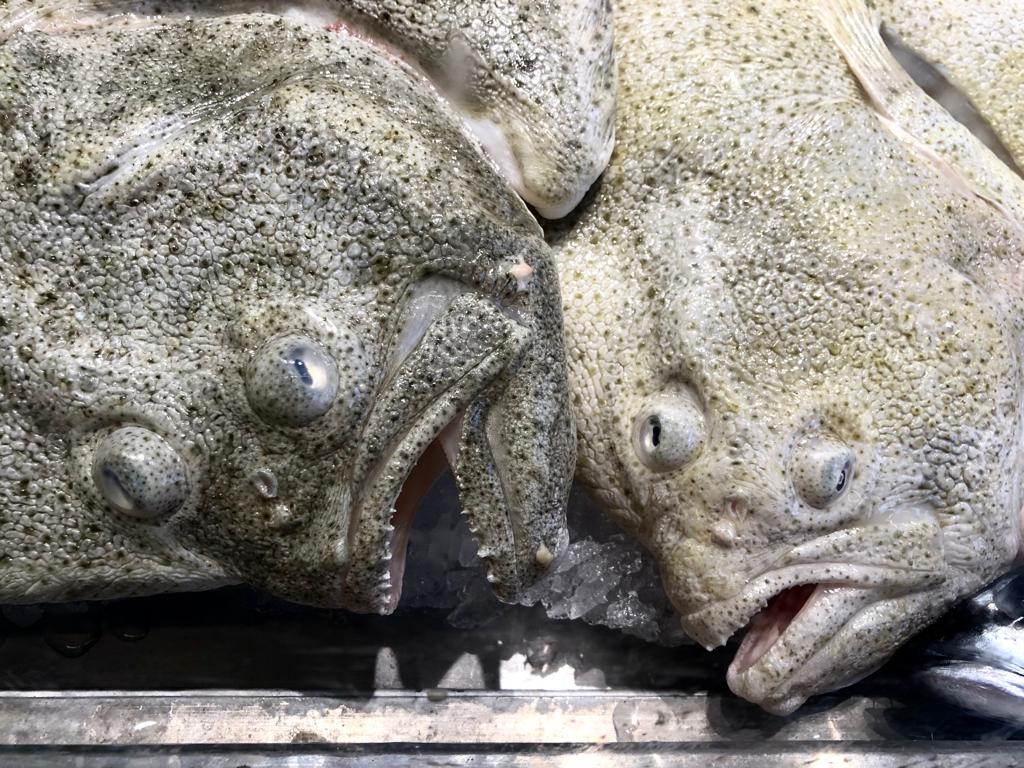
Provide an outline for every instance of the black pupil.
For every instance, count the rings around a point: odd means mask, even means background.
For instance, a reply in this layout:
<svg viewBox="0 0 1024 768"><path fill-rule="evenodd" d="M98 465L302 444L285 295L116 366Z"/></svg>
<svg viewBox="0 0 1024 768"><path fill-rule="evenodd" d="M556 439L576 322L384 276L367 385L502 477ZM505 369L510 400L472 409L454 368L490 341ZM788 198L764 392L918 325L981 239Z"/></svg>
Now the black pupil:
<svg viewBox="0 0 1024 768"><path fill-rule="evenodd" d="M842 491L845 486L847 482L847 468L844 467L841 471L836 487L836 492Z"/></svg>
<svg viewBox="0 0 1024 768"><path fill-rule="evenodd" d="M302 383L307 386L312 386L313 380L303 360L298 358L293 358L292 363Z"/></svg>
<svg viewBox="0 0 1024 768"><path fill-rule="evenodd" d="M651 430L651 442L654 447L658 447L660 443L661 431L660 419L656 416L651 416L649 419L649 423Z"/></svg>

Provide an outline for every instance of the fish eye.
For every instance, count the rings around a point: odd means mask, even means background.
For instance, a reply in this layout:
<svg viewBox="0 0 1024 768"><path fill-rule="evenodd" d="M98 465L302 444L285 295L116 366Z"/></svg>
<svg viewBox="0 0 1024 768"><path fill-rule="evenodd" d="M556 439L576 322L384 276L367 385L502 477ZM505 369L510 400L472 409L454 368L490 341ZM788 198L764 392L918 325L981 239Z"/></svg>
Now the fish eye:
<svg viewBox="0 0 1024 768"><path fill-rule="evenodd" d="M93 480L106 501L115 510L129 516L142 519L153 519L171 513L184 503L189 493L189 480L187 466L175 449L160 436L143 427L128 426L116 430L101 440L95 451L92 469Z"/></svg>
<svg viewBox="0 0 1024 768"><path fill-rule="evenodd" d="M693 397L685 393L661 394L648 400L634 424L634 447L642 463L653 472L666 472L676 469L693 460L699 453L706 439L706 429L704 415Z"/></svg>
<svg viewBox="0 0 1024 768"><path fill-rule="evenodd" d="M847 446L835 438L828 436L815 435L803 439L798 445L791 460L790 473L794 489L801 498L812 507L823 509L839 498L849 486L852 480L854 465L853 454Z"/></svg>
<svg viewBox="0 0 1024 768"><path fill-rule="evenodd" d="M282 426L293 427L306 426L326 414L334 404L339 390L339 374L336 362L322 345L307 336L288 334L270 339L258 350L245 372L245 386L248 401L255 412L265 421Z"/></svg>

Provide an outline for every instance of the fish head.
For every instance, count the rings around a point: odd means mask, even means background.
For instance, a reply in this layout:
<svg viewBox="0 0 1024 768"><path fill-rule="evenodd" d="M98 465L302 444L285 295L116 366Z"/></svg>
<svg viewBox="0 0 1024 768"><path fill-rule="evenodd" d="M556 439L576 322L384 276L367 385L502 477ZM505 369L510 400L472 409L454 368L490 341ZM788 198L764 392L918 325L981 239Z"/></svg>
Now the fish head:
<svg viewBox="0 0 1024 768"><path fill-rule="evenodd" d="M409 69L355 38L263 14L202 19L154 19L144 24L98 21L82 31L27 30L13 34L3 47L0 71L20 119L4 122L3 209L3 307L2 422L8 446L0 488L5 535L5 601L109 597L246 582L299 602L388 613L399 597L406 536L416 504L446 462L451 465L490 580L501 597L512 599L543 571L565 543L564 508L574 461L557 281L540 228L448 111ZM59 116L50 141L25 143L23 137L48 127Z"/></svg>
<svg viewBox="0 0 1024 768"><path fill-rule="evenodd" d="M670 263L623 294L658 297L639 310L626 304L610 316L635 322L621 330L628 352L599 367L609 395L593 418L581 413L581 447L585 478L607 508L648 546L657 561L667 593L680 613L684 631L711 649L750 625L727 675L733 691L775 713L790 713L811 695L854 682L881 664L901 643L1012 560L1017 550L1021 473L1016 412L1020 381L1018 358L997 306L959 274L928 262L908 266L895 286L886 259L864 255L832 261L823 251L789 252L783 265L764 252L748 259L749 240L737 252L712 242L702 256Z"/></svg>

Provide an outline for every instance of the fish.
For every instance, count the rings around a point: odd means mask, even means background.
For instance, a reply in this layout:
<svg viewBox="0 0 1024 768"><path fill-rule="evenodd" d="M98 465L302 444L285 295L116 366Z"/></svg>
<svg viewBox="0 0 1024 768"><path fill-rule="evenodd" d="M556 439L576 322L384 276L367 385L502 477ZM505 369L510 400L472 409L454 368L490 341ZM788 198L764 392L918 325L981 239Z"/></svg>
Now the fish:
<svg viewBox="0 0 1024 768"><path fill-rule="evenodd" d="M433 478L449 464L495 594L509 601L539 577L566 544L565 507L574 464L574 427L568 394L557 274L540 226L469 133L458 114L407 61L355 34L265 12L96 19L84 24L30 24L8 3L0 52L0 562L0 602L19 603L120 597L246 583L299 603L388 614L399 600L410 519Z"/></svg>
<svg viewBox="0 0 1024 768"><path fill-rule="evenodd" d="M924 647L915 655L920 666L914 677L935 697L956 705L974 715L1000 721L1016 727L1024 727L1024 568L1018 567L957 607L942 619L942 632L929 632Z"/></svg>
<svg viewBox="0 0 1024 768"><path fill-rule="evenodd" d="M870 674L917 632L1010 567L1021 550L1022 468L1024 182L917 86L884 46L877 12L857 0L690 2L683 13L669 0L640 0L617 6L615 17L619 88L615 149L607 170L578 212L548 228L561 279L570 383L578 430L578 478L607 512L651 551L685 633L710 650L746 630L726 675L731 691L776 715L789 715L812 696L842 688Z"/></svg>
<svg viewBox="0 0 1024 768"><path fill-rule="evenodd" d="M54 29L81 28L96 24L147 25L154 18L197 18L244 13L268 13L366 40L400 58L424 77L439 96L453 107L513 188L543 216L550 219L561 218L574 208L606 166L613 146L616 87L610 0L556 0L540 3L523 0L477 0L453 3L448 0L406 0L384 3L374 0L59 0L55 2L17 2L7 24L0 24L0 37L14 29Z"/></svg>

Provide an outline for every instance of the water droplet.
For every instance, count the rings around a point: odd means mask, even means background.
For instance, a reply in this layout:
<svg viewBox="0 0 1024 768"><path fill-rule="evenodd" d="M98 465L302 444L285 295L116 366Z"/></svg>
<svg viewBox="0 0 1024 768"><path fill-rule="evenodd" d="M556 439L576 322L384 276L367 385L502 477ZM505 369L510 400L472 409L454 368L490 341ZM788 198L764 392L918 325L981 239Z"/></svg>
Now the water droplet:
<svg viewBox="0 0 1024 768"><path fill-rule="evenodd" d="M69 604L53 606L47 611L44 633L45 642L55 651L69 658L76 658L86 653L101 637L100 621L97 609L93 605Z"/></svg>

